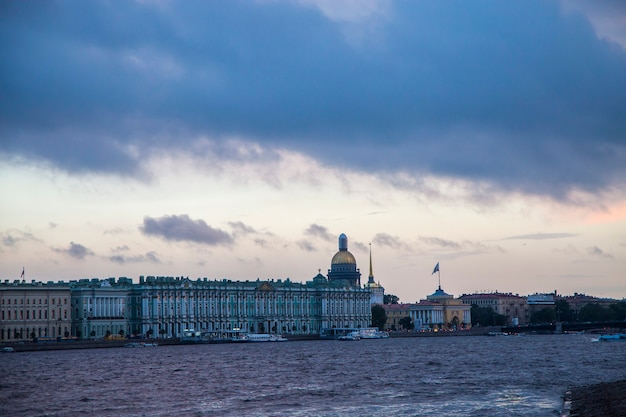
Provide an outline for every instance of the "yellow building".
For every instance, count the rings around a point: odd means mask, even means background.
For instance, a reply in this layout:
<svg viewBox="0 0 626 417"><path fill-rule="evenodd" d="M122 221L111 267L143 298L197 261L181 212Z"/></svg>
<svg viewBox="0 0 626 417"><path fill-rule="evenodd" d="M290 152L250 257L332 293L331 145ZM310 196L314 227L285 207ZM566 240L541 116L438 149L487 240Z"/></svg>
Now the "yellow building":
<svg viewBox="0 0 626 417"><path fill-rule="evenodd" d="M385 329L394 330L405 330L401 324L400 326L400 320L410 316L410 308L411 304L384 304L383 306L387 319L385 325Z"/></svg>

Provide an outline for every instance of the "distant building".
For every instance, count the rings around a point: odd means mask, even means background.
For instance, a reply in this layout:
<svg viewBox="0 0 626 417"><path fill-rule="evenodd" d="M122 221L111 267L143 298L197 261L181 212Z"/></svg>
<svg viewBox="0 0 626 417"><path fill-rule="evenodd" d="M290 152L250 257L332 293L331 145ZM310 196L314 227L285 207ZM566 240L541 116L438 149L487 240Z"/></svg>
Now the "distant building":
<svg viewBox="0 0 626 417"><path fill-rule="evenodd" d="M400 320L410 316L410 308L411 304L406 303L404 304L401 303L397 304L382 304L385 311L386 317L385 329L396 330L407 330L400 324Z"/></svg>
<svg viewBox="0 0 626 417"><path fill-rule="evenodd" d="M446 327L457 328L467 328L471 327L471 317L470 313L471 307L464 305L462 301L454 298L453 295L445 293L439 285L437 290L432 294L428 296L426 300L421 300L410 308L410 313L416 330L423 330Z"/></svg>
<svg viewBox="0 0 626 417"><path fill-rule="evenodd" d="M5 279L4 283L0 283L0 342L8 342L30 340L38 338L55 338L71 336L71 305L70 288L66 285L57 284L50 282L46 284L33 281L29 283L17 280L12 283Z"/></svg>
<svg viewBox="0 0 626 417"><path fill-rule="evenodd" d="M259 333L319 334L322 328L341 327L367 327L371 324L370 292L356 287L345 287L329 281L320 273L314 279L303 284L288 280L254 281L209 280L205 278L193 281L187 278L159 277L140 277L140 283L134 286L130 293L130 325L133 332L165 336L180 336L185 329L193 329L208 332L220 332L236 329L246 332Z"/></svg>
<svg viewBox="0 0 626 417"><path fill-rule="evenodd" d="M359 287L360 273L353 255L347 251L347 237L343 233L339 238L339 250L332 259L328 278L319 273L310 281L303 283L294 282L289 279L245 281L191 279L182 277L140 277L139 283L133 283L130 278L84 279L76 281L43 284L34 282L30 285L20 281L0 283L0 341L15 341L46 337L102 338L107 336L134 335L153 337L179 337L187 330L218 332L237 330L254 333L320 334L322 329L337 327L363 328L371 326L371 313L372 289Z"/></svg>
<svg viewBox="0 0 626 417"><path fill-rule="evenodd" d="M129 335L133 334L128 322L131 313L128 302L129 293L133 285L132 280L121 276L117 281L113 278L105 279L83 279L71 283L71 295L73 311L72 321L73 335L80 338L101 338L109 336Z"/></svg>
<svg viewBox="0 0 626 417"><path fill-rule="evenodd" d="M574 318L577 318L581 308L589 304L595 304L600 306L604 308L608 308L609 306L618 302L619 301L614 299L608 298L600 298L583 294L574 293L574 295L564 296L559 295L555 295L555 300L565 300L568 304L574 315Z"/></svg>
<svg viewBox="0 0 626 417"><path fill-rule="evenodd" d="M425 331L442 328L444 325L444 305L437 302L425 300L420 300L420 301L409 306L409 314L414 325L414 329L417 331Z"/></svg>
<svg viewBox="0 0 626 417"><path fill-rule="evenodd" d="M554 309L555 305L555 299L556 291L553 293L536 293L528 296L527 301L529 317L535 313L546 308Z"/></svg>
<svg viewBox="0 0 626 417"><path fill-rule="evenodd" d="M492 292L490 293L483 293L465 294L458 298L465 304L481 307L490 307L496 313L507 317L507 325L524 325L528 323L530 315L526 297L520 296L516 294L508 293Z"/></svg>
<svg viewBox="0 0 626 417"><path fill-rule="evenodd" d="M424 331L443 328L467 328L471 327L471 306L464 304L460 299L454 299L453 295L448 294L439 287L433 294L427 296L427 300L421 300L417 303L399 304L386 304L383 306L387 315L387 328L392 329L402 330L398 321L406 317L410 317L415 330L418 331Z"/></svg>

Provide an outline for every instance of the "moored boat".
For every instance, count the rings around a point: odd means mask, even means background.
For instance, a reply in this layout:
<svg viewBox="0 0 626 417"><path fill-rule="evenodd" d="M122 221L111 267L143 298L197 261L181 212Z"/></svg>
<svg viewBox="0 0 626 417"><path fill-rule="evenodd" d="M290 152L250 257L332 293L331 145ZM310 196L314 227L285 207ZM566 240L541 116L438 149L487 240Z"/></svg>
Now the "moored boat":
<svg viewBox="0 0 626 417"><path fill-rule="evenodd" d="M337 340L342 341L356 341L361 340L361 337L360 332L356 331L357 332L351 332L345 335L339 336L337 339Z"/></svg>
<svg viewBox="0 0 626 417"><path fill-rule="evenodd" d="M281 342L288 341L288 339L277 335L263 334L241 333L234 336L232 340L234 342L254 343L259 342Z"/></svg>

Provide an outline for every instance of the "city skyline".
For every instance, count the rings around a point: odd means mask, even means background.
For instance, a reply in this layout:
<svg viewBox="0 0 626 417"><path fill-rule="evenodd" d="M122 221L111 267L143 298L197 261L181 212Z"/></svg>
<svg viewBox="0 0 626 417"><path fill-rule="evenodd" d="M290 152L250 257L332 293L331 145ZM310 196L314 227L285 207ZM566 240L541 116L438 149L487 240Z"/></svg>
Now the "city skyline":
<svg viewBox="0 0 626 417"><path fill-rule="evenodd" d="M532 1L519 5L497 2L447 5L437 1L275 1L213 3L164 1L107 2L7 3L0 17L3 47L0 110L0 278L49 281L115 277L164 276L242 280L292 279L303 283L328 270L340 233L346 233L364 284L368 276L370 243L374 277L390 293L412 303L433 292L438 284L433 268L439 262L442 288L455 296L487 290L523 294L554 292L621 299L626 295L626 31L620 23L626 16L626 6L620 1Z"/></svg>

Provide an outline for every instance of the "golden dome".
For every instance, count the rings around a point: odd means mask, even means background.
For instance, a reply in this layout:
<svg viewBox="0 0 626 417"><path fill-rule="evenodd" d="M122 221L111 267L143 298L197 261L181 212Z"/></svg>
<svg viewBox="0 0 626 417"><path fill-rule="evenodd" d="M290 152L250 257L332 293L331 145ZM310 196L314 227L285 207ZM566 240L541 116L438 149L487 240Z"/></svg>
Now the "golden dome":
<svg viewBox="0 0 626 417"><path fill-rule="evenodd" d="M335 254L332 259L331 264L331 265L340 264L355 264L356 266L356 261L354 257L349 251L345 250L341 250Z"/></svg>

